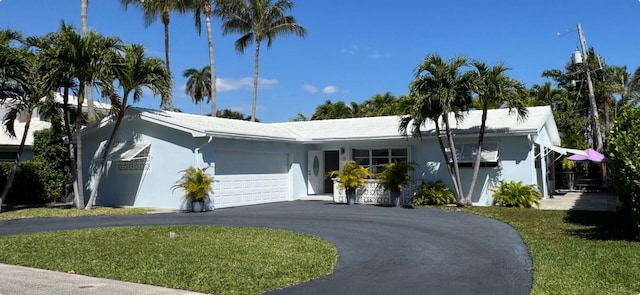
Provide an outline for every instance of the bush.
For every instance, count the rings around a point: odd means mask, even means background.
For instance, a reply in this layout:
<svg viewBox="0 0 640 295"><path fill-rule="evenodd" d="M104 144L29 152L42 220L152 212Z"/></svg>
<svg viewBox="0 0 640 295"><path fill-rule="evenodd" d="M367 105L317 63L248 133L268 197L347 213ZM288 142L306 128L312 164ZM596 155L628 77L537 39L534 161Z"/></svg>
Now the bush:
<svg viewBox="0 0 640 295"><path fill-rule="evenodd" d="M456 202L456 199L454 193L440 181L435 182L423 183L418 187L416 192L413 197L413 204L420 206L429 205L437 205L452 204Z"/></svg>
<svg viewBox="0 0 640 295"><path fill-rule="evenodd" d="M613 127L612 133L609 139L609 149L611 180L615 191L623 207L623 211L629 215L637 233L640 229L640 148L639 144L640 140L640 108L629 108L624 110L622 114L617 117Z"/></svg>
<svg viewBox="0 0 640 295"><path fill-rule="evenodd" d="M63 142L63 132L59 129L51 128L34 132L34 153L33 162L38 162L41 167L39 174L40 180L46 193L46 202L64 201L66 196L66 185L71 183L72 179L69 164L70 162L68 149Z"/></svg>
<svg viewBox="0 0 640 295"><path fill-rule="evenodd" d="M519 207L530 208L534 204L539 207L539 202L542 198L542 194L538 189L536 185L525 185L520 181L516 182L512 181L507 182L501 179L499 186L490 190L493 192L493 205L509 207Z"/></svg>
<svg viewBox="0 0 640 295"><path fill-rule="evenodd" d="M44 186L40 180L39 173L41 169L41 165L39 163L31 162L24 162L19 164L17 172L10 190L4 203L9 204L43 204L47 202ZM12 166L14 162L0 162L0 187L3 189Z"/></svg>

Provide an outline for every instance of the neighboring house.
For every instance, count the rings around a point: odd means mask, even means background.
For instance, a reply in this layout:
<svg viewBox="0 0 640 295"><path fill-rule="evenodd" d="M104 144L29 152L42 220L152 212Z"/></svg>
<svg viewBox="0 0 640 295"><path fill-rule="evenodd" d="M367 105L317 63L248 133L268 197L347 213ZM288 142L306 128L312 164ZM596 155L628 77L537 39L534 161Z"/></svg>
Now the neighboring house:
<svg viewBox="0 0 640 295"><path fill-rule="evenodd" d="M5 104L0 104L0 119L3 124L2 130L0 133L0 161L14 161L25 129L27 115L26 111L20 114L14 123L14 129L16 137L11 137L4 127L4 118L10 107L6 101ZM45 118L41 117L38 110L35 110L32 116L31 122L25 143L25 147L21 159L23 161L27 161L32 159L33 155L34 132L45 129L50 128L52 124ZM100 119L103 118L109 114L110 105L98 102L93 102ZM69 101L69 106L75 110L77 106L77 98L71 95ZM56 103L62 104L63 100L60 94L56 93L55 99ZM82 112L87 113L86 101Z"/></svg>
<svg viewBox="0 0 640 295"><path fill-rule="evenodd" d="M307 195L333 193L334 183L325 177L325 172L338 169L342 161L353 159L377 173L380 164L396 160L417 163L411 178L419 182L441 180L450 183L439 145L433 133L433 122L425 123L422 139L404 138L398 132L399 116L279 123L260 123L170 112L130 108L127 112L109 155L109 164L100 184L96 204L185 209L189 205L181 198L183 191L172 191L171 186L180 176L179 171L193 165L197 167L212 166L208 171L217 179L211 206L218 208L295 200ZM512 180L539 186L546 199L553 190L553 174L549 167L548 148L560 145L560 139L550 106L530 108L527 120L520 120L506 109L490 110L488 117L482 163L473 199L475 205L489 205L492 201L490 188L496 185L499 180ZM459 155L464 190L468 188L472 170L471 166L482 111L471 111L459 124L453 123L456 145ZM107 119L83 129L83 168L88 181L85 185L87 195L105 143L113 127L113 122Z"/></svg>

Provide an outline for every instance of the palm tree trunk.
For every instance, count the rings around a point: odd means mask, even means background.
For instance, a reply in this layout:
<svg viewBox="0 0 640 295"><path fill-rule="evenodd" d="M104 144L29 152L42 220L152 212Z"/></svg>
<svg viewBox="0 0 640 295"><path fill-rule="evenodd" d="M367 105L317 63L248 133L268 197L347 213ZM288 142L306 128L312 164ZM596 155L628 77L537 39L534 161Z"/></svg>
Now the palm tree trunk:
<svg viewBox="0 0 640 295"><path fill-rule="evenodd" d="M480 164L482 156L482 150L483 142L486 126L487 113L487 109L483 108L482 118L481 125L479 133L478 142L476 152L476 157L473 165L473 169L470 186L469 185L469 190L465 198L464 203L466 205L472 205L472 198L473 192L475 188L475 184L477 180L479 172Z"/></svg>
<svg viewBox="0 0 640 295"><path fill-rule="evenodd" d="M72 139L71 126L68 109L69 87L64 87L63 102L63 116L65 133L67 138L67 146L69 153L69 160L70 168L72 176L72 182L74 197L74 201L79 199L78 193L79 193L77 182L77 168L75 158L76 160L76 147L72 143Z"/></svg>
<svg viewBox="0 0 640 295"><path fill-rule="evenodd" d="M96 120L96 114L94 106L92 91L93 87L93 83L88 83L86 88L87 90L86 96L87 100L88 119L94 121L92 120ZM82 36L86 36L88 32L87 13L89 0L81 0L81 16Z"/></svg>
<svg viewBox="0 0 640 295"><path fill-rule="evenodd" d="M255 60L254 73L254 80L253 99L251 117L251 121L255 122L256 120L257 97L258 83L259 61L259 59L260 41L257 41L256 44Z"/></svg>
<svg viewBox="0 0 640 295"><path fill-rule="evenodd" d="M76 181L74 189L77 189L76 199L75 202L76 208L80 209L84 208L84 192L83 179L82 152L81 132L82 118L82 107L84 88L84 81L80 81L79 85L78 98L77 110L76 119L76 135L75 133L76 141L76 162L77 174Z"/></svg>
<svg viewBox="0 0 640 295"><path fill-rule="evenodd" d="M435 128L437 139L441 149L442 154L446 164L447 170L454 186L456 189L458 186L451 164L450 159L446 151L446 148L442 139L441 134L441 130L438 124L437 119L433 122L437 122L435 124Z"/></svg>
<svg viewBox="0 0 640 295"><path fill-rule="evenodd" d="M29 110L29 114L28 114L26 119L25 128L18 151L16 157L12 166L1 196L0 197L0 213L2 210L2 204L7 196L10 189L13 181L17 172L18 166L20 162L21 156L23 151L31 121L33 110Z"/></svg>
<svg viewBox="0 0 640 295"><path fill-rule="evenodd" d="M169 21L170 23L169 13L165 11L162 14L162 19L164 27L164 34L165 56L165 61L170 78L171 76L169 52ZM172 91L169 91L167 97L163 98L162 107L165 110L174 111L174 106L172 96Z"/></svg>
<svg viewBox="0 0 640 295"><path fill-rule="evenodd" d="M460 177L458 162L457 155L449 122L448 115L449 114L445 114L445 119L444 117L446 136L447 136L451 152L453 169L455 181L454 182L457 198L460 204L463 200L464 196L462 191Z"/></svg>
<svg viewBox="0 0 640 295"><path fill-rule="evenodd" d="M105 146L105 149L103 153L99 169L97 171L95 176L93 189L92 189L89 200L85 208L87 210L91 209L95 201L97 194L102 175L105 169L106 164L108 155L112 144L123 118L125 114L126 108L119 113L115 123L114 128ZM126 95L124 100L123 98L123 106L126 106Z"/></svg>
<svg viewBox="0 0 640 295"><path fill-rule="evenodd" d="M217 107L216 102L217 95L217 91L215 67L214 56L213 39L211 25L211 17L210 19L211 11L211 4L209 1L205 1L205 8L204 10L206 18L206 23L208 39L208 45L210 65L210 76L211 84L210 89L211 111L211 117L216 117Z"/></svg>

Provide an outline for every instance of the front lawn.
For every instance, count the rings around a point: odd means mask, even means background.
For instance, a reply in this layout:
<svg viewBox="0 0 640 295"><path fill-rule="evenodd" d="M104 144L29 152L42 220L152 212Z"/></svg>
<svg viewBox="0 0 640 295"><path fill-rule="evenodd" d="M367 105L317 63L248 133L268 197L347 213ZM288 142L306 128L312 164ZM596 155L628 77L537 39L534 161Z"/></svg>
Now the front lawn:
<svg viewBox="0 0 640 295"><path fill-rule="evenodd" d="M534 283L532 294L640 294L640 242L632 240L631 235L625 231L620 216L614 212L556 211L509 208L485 207L473 207L462 210L497 219L513 226L520 234L529 249L534 264Z"/></svg>
<svg viewBox="0 0 640 295"><path fill-rule="evenodd" d="M43 217L72 217L85 216L108 215L124 215L145 214L150 211L150 209L140 208L105 207L94 207L90 210L84 210L76 209L69 205L55 206L48 206L44 205L38 206L17 206L3 205L2 212L0 215L0 220Z"/></svg>
<svg viewBox="0 0 640 295"><path fill-rule="evenodd" d="M14 235L0 237L0 262L6 263L141 283L215 294L255 294L300 283L332 273L337 261L338 253L334 246L319 237L279 230L250 228L207 226L149 226L145 227L120 227Z"/></svg>

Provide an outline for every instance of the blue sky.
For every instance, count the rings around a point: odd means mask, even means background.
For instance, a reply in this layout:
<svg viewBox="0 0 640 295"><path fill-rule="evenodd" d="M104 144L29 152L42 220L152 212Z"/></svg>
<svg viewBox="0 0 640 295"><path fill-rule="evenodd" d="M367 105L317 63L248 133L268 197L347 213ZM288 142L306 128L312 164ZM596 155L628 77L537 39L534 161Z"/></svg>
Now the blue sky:
<svg viewBox="0 0 640 295"><path fill-rule="evenodd" d="M264 122L286 121L300 113L310 117L317 106L328 100L361 102L378 93L406 94L415 66L429 53L436 53L446 58L462 55L492 64L502 62L511 68L510 76L524 82L528 87L546 82L540 75L544 69L563 68L573 50L579 45L576 23L582 23L588 46L593 46L609 65L627 65L629 71L634 71L640 64L640 3L634 0L586 1L564 0L513 1L509 0L467 1L459 0L422 1L410 0L384 1L380 0L297 0L292 13L308 31L306 40L291 35L278 37L267 51L265 42L261 51L257 117ZM254 47L249 47L243 56L234 51L234 42L239 35L221 36L220 21L213 19L216 70L218 79L218 109L229 108L249 115L251 107ZM164 59L163 28L159 21L146 28L140 11L131 6L126 12L117 0L90 0L88 19L90 28L108 36L118 36L126 43L142 43L150 55ZM11 28L28 35L40 35L57 30L62 20L80 29L80 0L0 0L0 28ZM200 68L208 64L206 30L200 37L195 29L192 15L173 15L170 24L171 65L174 77L174 104L185 112L200 113L199 109L184 92L185 81L181 73L188 68ZM135 105L142 107L159 108L159 98L148 96ZM205 104L205 113L211 108Z"/></svg>

